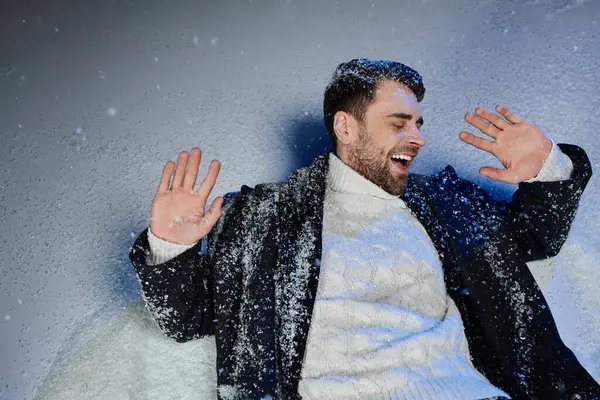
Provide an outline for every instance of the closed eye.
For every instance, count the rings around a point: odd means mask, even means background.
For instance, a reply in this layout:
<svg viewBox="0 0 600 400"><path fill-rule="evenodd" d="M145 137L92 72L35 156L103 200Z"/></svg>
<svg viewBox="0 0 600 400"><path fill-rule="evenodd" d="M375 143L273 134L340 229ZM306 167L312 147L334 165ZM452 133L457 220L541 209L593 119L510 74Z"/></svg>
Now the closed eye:
<svg viewBox="0 0 600 400"><path fill-rule="evenodd" d="M392 124L393 129L397 131L402 130L406 128L406 125L404 124L400 125L394 124ZM416 125L419 130L420 130L423 125L424 124L418 121Z"/></svg>

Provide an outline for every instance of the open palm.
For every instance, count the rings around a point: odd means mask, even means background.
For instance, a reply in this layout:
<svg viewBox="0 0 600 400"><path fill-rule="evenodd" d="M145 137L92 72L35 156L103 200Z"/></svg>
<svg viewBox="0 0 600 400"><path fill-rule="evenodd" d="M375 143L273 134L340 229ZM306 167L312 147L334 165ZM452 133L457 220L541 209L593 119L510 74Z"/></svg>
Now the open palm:
<svg viewBox="0 0 600 400"><path fill-rule="evenodd" d="M194 244L208 234L222 214L223 197L218 197L213 200L209 210L204 212L208 197L214 186L220 169L220 163L214 159L211 163L207 175L198 189L194 190L202 151L198 148L193 148L190 154L183 152L179 153L177 165L169 160L164 167L158 189L152 202L150 221L150 229L154 235L161 239L178 244Z"/></svg>
<svg viewBox="0 0 600 400"><path fill-rule="evenodd" d="M465 114L465 120L486 135L496 140L493 141L487 140L465 131L460 132L460 139L473 146L494 155L506 169L495 168L488 166L480 168L479 173L492 179L508 183L515 184L536 177L542 167L544 161L552 149L552 142L543 132L534 125L514 114L505 107L498 105L496 110L502 117L477 107L474 115L469 113Z"/></svg>

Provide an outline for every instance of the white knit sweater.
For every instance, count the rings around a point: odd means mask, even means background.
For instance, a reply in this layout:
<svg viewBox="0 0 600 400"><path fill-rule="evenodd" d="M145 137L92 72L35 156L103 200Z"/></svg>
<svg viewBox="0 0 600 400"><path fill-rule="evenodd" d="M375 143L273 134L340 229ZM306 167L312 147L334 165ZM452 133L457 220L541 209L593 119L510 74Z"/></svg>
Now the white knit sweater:
<svg viewBox="0 0 600 400"><path fill-rule="evenodd" d="M386 192L347 166L331 153L324 207L321 271L302 370L299 391L303 399L478 399L496 396L510 396L489 383L472 365L460 315L452 299L447 295L440 260L433 244L424 228L400 199ZM569 178L573 165L553 141L553 149L535 180L549 181ZM164 263L192 246L173 244L157 238L148 231L151 251L148 261L151 265Z"/></svg>
<svg viewBox="0 0 600 400"><path fill-rule="evenodd" d="M493 386L472 366L460 314L446 291L441 263L437 252L426 231L400 198L386 192L351 169L335 156L331 154L324 209L322 269L307 344L299 390L303 399L477 399L507 394Z"/></svg>

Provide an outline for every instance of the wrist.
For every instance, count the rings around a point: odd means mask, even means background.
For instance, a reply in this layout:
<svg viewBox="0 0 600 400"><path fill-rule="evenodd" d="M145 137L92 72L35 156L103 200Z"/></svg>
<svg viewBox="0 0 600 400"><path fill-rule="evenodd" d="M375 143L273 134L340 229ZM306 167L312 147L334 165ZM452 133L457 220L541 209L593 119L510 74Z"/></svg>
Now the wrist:
<svg viewBox="0 0 600 400"><path fill-rule="evenodd" d="M553 149L553 142L551 139L547 138L546 139L544 143L540 148L539 156L537 158L541 161L538 161L537 165L539 166L536 171L534 177L537 177L542 170L551 153Z"/></svg>

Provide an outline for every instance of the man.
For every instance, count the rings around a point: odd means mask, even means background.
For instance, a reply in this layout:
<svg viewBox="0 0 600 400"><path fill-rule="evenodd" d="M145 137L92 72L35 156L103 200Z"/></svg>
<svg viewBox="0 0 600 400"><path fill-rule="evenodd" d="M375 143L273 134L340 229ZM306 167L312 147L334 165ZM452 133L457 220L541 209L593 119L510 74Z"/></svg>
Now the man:
<svg viewBox="0 0 600 400"><path fill-rule="evenodd" d="M166 163L151 209L150 227L138 237L129 256L141 280L144 298L158 325L169 336L180 342L216 334L219 399L480 399L487 398L538 399L600 399L600 388L561 340L545 300L525 262L555 256L566 239L582 193L593 172L585 152L575 145L556 144L533 125L498 105L498 115L478 108L464 119L494 140L490 141L462 131L459 139L496 156L505 168L481 167L481 175L520 186L509 203L494 200L477 185L459 178L451 166L432 176L408 174L409 165L426 141L420 131L423 122L420 106L425 91L419 73L398 62L357 59L339 65L324 95L325 124L335 149L317 158L311 166L298 170L282 183L263 184L215 199L205 215L205 204L217 178L220 163L213 161L199 189L194 191L201 151L181 152L177 163Z"/></svg>

